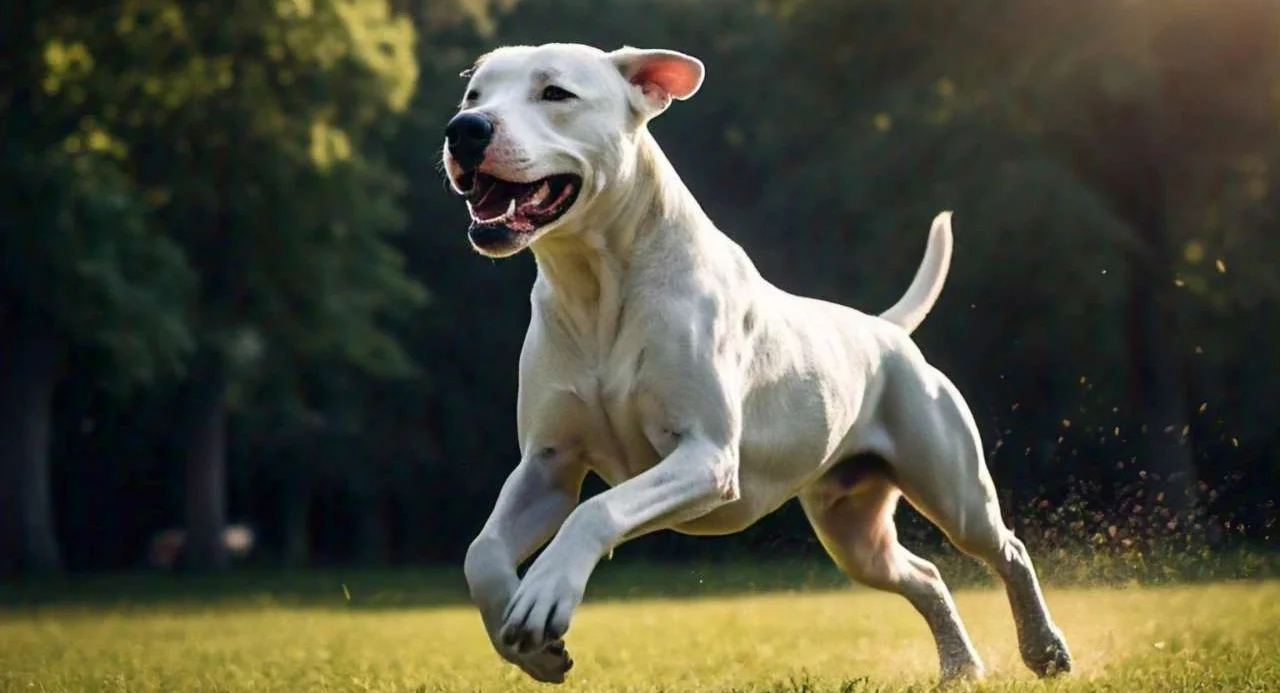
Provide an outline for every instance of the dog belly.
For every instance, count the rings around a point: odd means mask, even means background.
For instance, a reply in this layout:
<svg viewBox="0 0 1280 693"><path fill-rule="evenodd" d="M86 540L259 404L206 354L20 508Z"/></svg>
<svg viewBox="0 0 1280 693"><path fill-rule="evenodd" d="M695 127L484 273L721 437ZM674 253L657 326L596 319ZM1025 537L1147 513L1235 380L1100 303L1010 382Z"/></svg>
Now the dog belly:
<svg viewBox="0 0 1280 693"><path fill-rule="evenodd" d="M748 528L768 513L758 513L754 504L741 499L718 508L707 514L672 527L673 531L692 536L721 536L735 534Z"/></svg>
<svg viewBox="0 0 1280 693"><path fill-rule="evenodd" d="M794 495L786 486L755 475L740 476L739 490L741 494L738 499L719 507L704 515L676 525L672 529L683 534L702 536L716 536L733 534L745 530L776 510Z"/></svg>

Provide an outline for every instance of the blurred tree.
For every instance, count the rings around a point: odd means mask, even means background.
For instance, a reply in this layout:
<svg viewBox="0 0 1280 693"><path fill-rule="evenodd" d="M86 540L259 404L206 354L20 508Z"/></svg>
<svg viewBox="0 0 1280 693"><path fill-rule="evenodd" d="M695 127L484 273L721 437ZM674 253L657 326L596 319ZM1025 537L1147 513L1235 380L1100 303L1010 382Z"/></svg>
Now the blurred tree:
<svg viewBox="0 0 1280 693"><path fill-rule="evenodd" d="M1025 30L1016 42L1005 42L1013 51L1041 51L1043 70L1013 75L1008 92L1039 128L1048 147L1105 200L1118 219L1133 230L1135 242L1127 248L1129 272L1127 342L1131 375L1130 404L1137 429L1131 437L1148 506L1164 506L1153 526L1186 537L1199 532L1192 523L1200 501L1197 482L1217 473L1213 468L1197 469L1193 367L1204 340L1195 326L1196 316L1221 312L1245 293L1255 295L1267 285L1224 281L1222 256L1230 239L1268 233L1253 221L1260 200L1225 194L1259 159L1257 144L1276 138L1280 63L1273 29L1280 20L1280 6L1260 0L1236 0L1214 4L1180 0L1160 3L1084 3L1066 13L1041 2L1052 15L1013 13L995 31ZM1255 272L1271 263L1254 258L1235 265L1244 277Z"/></svg>
<svg viewBox="0 0 1280 693"><path fill-rule="evenodd" d="M88 72L91 61L83 46L40 38L42 26L76 20L67 6L32 2L13 12L4 29L0 108L6 115L0 138L0 179L7 181L0 199L0 388L0 571L55 571L62 564L53 526L48 462L52 397L69 347L75 343L104 351L111 366L107 384L122 387L155 382L160 377L176 373L193 343L185 313L194 279L177 244L148 228L139 191L123 170L118 139L96 121L82 91L60 89L62 82Z"/></svg>
<svg viewBox="0 0 1280 693"><path fill-rule="evenodd" d="M196 358L180 395L178 430L185 441L187 558L191 568L219 568L226 562L218 537L225 518L226 408L234 387L250 390L263 379L298 377L297 364L326 360L353 364L370 374L390 376L407 373L412 366L384 323L423 301L422 286L405 274L403 258L385 237L404 223L396 203L403 182L387 163L386 146L412 93L416 72L413 27L380 0L339 0L284 4L244 0L230 6L211 2L116 3L96 6L79 21L48 26L46 41L59 40L91 56L92 68L66 78L61 90L80 92L125 149L124 164L151 208L153 223L168 230L187 253L201 278L194 314L199 336Z"/></svg>
<svg viewBox="0 0 1280 693"><path fill-rule="evenodd" d="M1196 481L1206 475L1195 467L1191 371L1197 338L1189 318L1222 299L1228 285L1196 269L1200 297L1179 289L1188 250L1194 262L1207 269L1221 261L1222 239L1205 238L1225 232L1239 234L1249 208L1226 209L1222 194L1241 166L1257 159L1256 143L1276 137L1276 86L1280 84L1273 28L1280 19L1280 7L1268 2L1239 0L1213 5L1181 0L1161 3L1087 3L1057 16L1010 13L1011 22L996 25L1007 31L1030 28L1010 49L1042 52L1041 63L1054 69L1013 76L1010 92L1022 96L1021 110L1032 112L1048 146L1106 201L1118 219L1134 231L1135 242L1127 248L1129 275L1127 340L1131 378L1130 401L1135 420L1136 469L1145 473L1148 504L1166 507L1156 525L1187 536L1190 516L1198 503ZM1071 42L1051 41L1066 26Z"/></svg>
<svg viewBox="0 0 1280 693"><path fill-rule="evenodd" d="M1022 329L1043 325L1053 334L1113 335L1122 324L1128 376L1118 376L1111 358L1086 357L1071 340L1048 344L1052 362L1084 376L1105 372L1112 388L1128 387L1119 415L1098 411L1086 430L1125 432L1132 470L1149 507L1165 506L1152 525L1187 533L1176 514L1193 512L1198 471L1190 441L1193 407L1188 365L1196 342L1186 331L1188 314L1197 310L1179 287L1188 250L1208 273L1196 272L1201 288L1216 279L1204 234L1206 219L1238 233L1243 209L1228 210L1217 200L1242 167L1257 161L1256 143L1274 138L1278 59L1274 33L1279 8L1273 3L1245 0L1211 4L1190 1L1117 3L1101 0L1067 4L1043 1L929 2L789 0L773 4L790 21L794 47L787 66L809 78L789 83L790 91L830 95L809 112L805 127L847 136L849 94L869 105L852 109L877 127L895 131L902 117L875 94L936 93L915 109L947 131L949 151L974 146L966 166L945 174L932 159L911 173L920 178L948 177L969 189L953 188L959 234L957 264L964 277L966 210L981 206L982 187L992 187L991 160L1007 163L1007 155L991 153L1011 137L1026 143L1022 150L1058 169L1058 186L1076 190L1074 203L1048 208L1017 179L1004 182L1015 192L996 212L1002 219L1024 218L1024 238L1034 230L1036 242L1008 256L1016 268L1037 255L1047 261L1040 272L1018 271L1020 292L1040 286L1053 299L1039 308L1077 306L1069 323L1040 312L1028 313ZM1086 309L1102 296L1088 296L1104 279L1078 271L1090 267L1110 272L1111 297L1104 304L1116 309L1114 282L1121 275L1126 283L1123 323L1104 324L1104 313ZM1042 421L1079 419L1066 413L1061 384ZM883 188L855 178L838 190L891 188L881 168L871 168ZM1089 227L1110 229L1083 248L1081 231ZM989 220L971 220L988 241L1011 242L988 234ZM983 125L967 137L952 126L966 121ZM907 157L917 139L898 139L896 151ZM987 283L998 263L977 260ZM871 203L896 208L902 203L880 196ZM974 138L981 138L987 150L979 154ZM1008 335L1008 324L991 333ZM877 222L893 217L876 212Z"/></svg>
<svg viewBox="0 0 1280 693"><path fill-rule="evenodd" d="M1275 51L1267 3L1139 2L796 0L756 4L733 0L390 0L391 15L377 2L124 2L18 4L1 28L0 97L39 118L5 120L5 227L82 230L0 237L4 265L3 354L17 354L10 322L51 326L62 355L52 423L55 519L69 565L82 568L135 566L151 531L190 518L210 538L222 512L258 525L262 559L305 565L457 560L514 461L515 363L528 319L529 257L498 263L474 256L465 239L466 214L438 171L442 130L464 86L457 73L492 45L560 40L673 47L705 59L709 77L694 101L673 108L652 126L682 176L721 227L782 287L877 311L896 299L919 260L929 219L942 207L956 209L957 257L942 303L916 336L924 351L963 388L979 421L1011 523L1042 518L1039 537L1077 540L1098 529L1117 546L1132 535L1098 525L1143 506L1132 497L1153 491L1131 395L1146 348L1127 320L1144 286L1169 316L1155 324L1176 398L1142 396L1185 413L1198 476L1243 479L1208 494L1233 533L1273 537L1274 495L1280 487L1280 361L1259 356L1280 351L1280 239L1276 227ZM619 557L677 558L819 549L794 504L733 540L700 541L662 532L628 545ZM13 416L0 439L27 450L42 430ZM10 376L8 402L39 401L45 391ZM24 509L6 514L18 528L41 492L22 481ZM422 300L416 281L431 286L432 309L397 319ZM1159 259L1137 217L1158 218ZM27 376L45 370L4 355L5 370ZM39 455L12 469L38 481ZM102 382L144 384L124 396ZM1073 509L1072 494L1086 493L1087 517ZM5 405L33 419L40 407ZM190 373L176 388L164 375Z"/></svg>

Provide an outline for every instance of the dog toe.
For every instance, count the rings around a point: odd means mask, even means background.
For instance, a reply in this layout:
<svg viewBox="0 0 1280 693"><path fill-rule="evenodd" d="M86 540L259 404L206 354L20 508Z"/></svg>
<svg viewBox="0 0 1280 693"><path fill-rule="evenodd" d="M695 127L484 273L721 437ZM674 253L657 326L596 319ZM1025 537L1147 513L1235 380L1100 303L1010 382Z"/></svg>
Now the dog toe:
<svg viewBox="0 0 1280 693"><path fill-rule="evenodd" d="M561 641L567 632L569 625L569 619L559 616L559 610L556 611L548 621L545 632L545 638L549 642Z"/></svg>
<svg viewBox="0 0 1280 693"><path fill-rule="evenodd" d="M527 576L506 612L501 633L502 642L520 654L528 654L544 648L550 643L562 639L568 629L574 611L580 598L565 579L537 579Z"/></svg>
<svg viewBox="0 0 1280 693"><path fill-rule="evenodd" d="M1072 657L1064 642L1059 638L1054 638L1045 647L1023 652L1022 657L1025 665L1041 678L1049 678L1069 673L1072 669L1073 665Z"/></svg>
<svg viewBox="0 0 1280 693"><path fill-rule="evenodd" d="M574 662L567 650L563 641L559 640L550 643L543 648L517 657L514 661L527 673L538 682L557 684L565 682L566 674L574 667Z"/></svg>
<svg viewBox="0 0 1280 693"><path fill-rule="evenodd" d="M966 661L962 662L948 663L941 667L939 684L944 687L956 683L975 683L985 678L985 667L978 661Z"/></svg>

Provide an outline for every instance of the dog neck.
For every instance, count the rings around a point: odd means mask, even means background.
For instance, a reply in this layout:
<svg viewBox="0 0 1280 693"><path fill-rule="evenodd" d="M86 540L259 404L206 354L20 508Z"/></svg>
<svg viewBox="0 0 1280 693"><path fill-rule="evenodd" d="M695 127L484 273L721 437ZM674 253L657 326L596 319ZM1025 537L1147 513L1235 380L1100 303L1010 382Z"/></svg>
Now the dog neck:
<svg viewBox="0 0 1280 693"><path fill-rule="evenodd" d="M543 305L555 311L579 342L592 342L605 349L616 335L629 277L637 253L667 248L693 250L696 236L715 229L647 129L642 127L619 168L619 176L592 201L591 208L578 222L534 243L531 248L537 263L539 277L534 296L547 299Z"/></svg>

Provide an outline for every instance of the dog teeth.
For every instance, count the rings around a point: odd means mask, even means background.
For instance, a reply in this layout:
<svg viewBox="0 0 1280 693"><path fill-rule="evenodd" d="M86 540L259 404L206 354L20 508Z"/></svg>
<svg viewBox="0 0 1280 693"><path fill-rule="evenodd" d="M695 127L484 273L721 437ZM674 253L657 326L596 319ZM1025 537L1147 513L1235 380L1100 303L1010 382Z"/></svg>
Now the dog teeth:
<svg viewBox="0 0 1280 693"><path fill-rule="evenodd" d="M492 219L484 220L483 223L502 223L514 218L517 205L514 198L509 201L507 210L501 215Z"/></svg>
<svg viewBox="0 0 1280 693"><path fill-rule="evenodd" d="M549 183L544 181L537 190L530 198L526 204L536 207L542 204L548 196L550 192L550 188Z"/></svg>
<svg viewBox="0 0 1280 693"><path fill-rule="evenodd" d="M473 219L476 223L485 224L502 223L510 220L515 217L517 205L515 199L511 199L505 212L499 216L486 219L482 219L476 216L474 209L470 202L466 203Z"/></svg>

